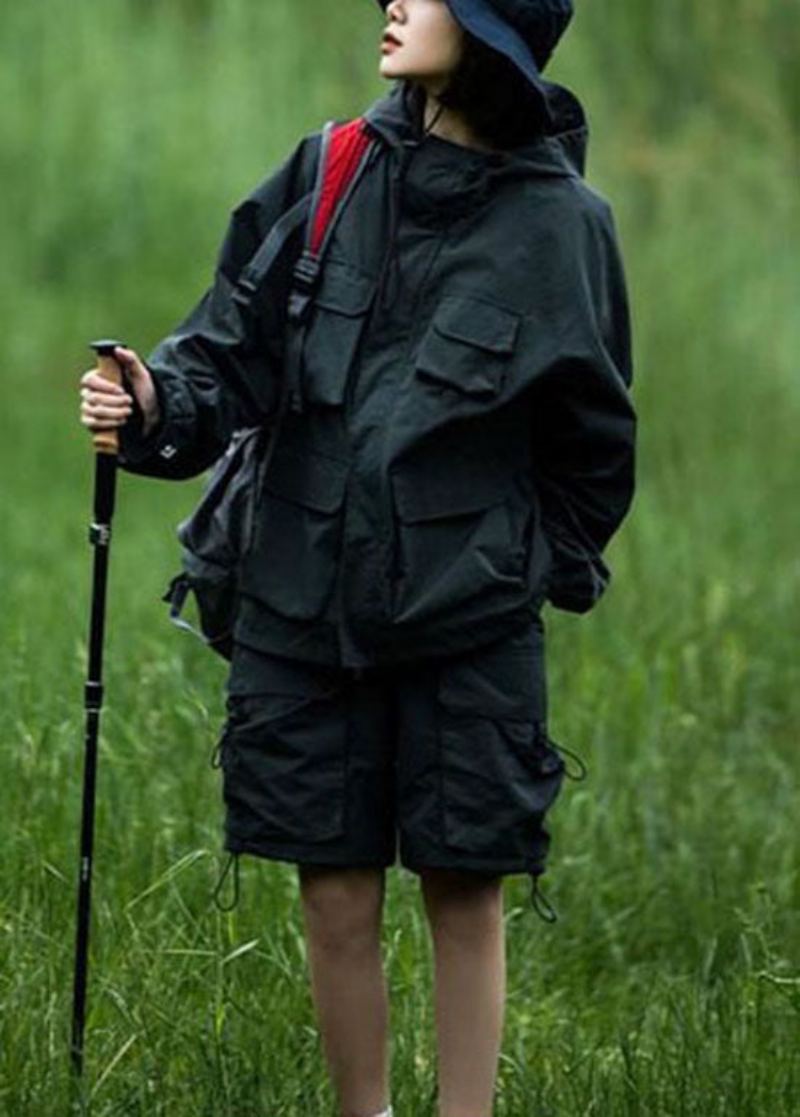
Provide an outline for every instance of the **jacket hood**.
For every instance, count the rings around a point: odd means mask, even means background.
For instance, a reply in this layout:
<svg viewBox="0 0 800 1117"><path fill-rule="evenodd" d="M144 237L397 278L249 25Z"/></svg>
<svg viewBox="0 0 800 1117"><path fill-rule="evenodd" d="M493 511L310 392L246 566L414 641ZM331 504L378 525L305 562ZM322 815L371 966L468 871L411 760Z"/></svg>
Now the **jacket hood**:
<svg viewBox="0 0 800 1117"><path fill-rule="evenodd" d="M396 156L391 162L389 194L390 211L386 249L378 280L379 302L384 299L391 265L401 275L396 242L401 211L422 224L443 227L470 214L492 196L500 182L507 179L583 178L589 133L585 112L577 96L562 84L541 80L547 97L550 121L545 130L530 141L513 148L488 152L463 145L425 131L401 80L387 94L375 100L363 114L368 126Z"/></svg>

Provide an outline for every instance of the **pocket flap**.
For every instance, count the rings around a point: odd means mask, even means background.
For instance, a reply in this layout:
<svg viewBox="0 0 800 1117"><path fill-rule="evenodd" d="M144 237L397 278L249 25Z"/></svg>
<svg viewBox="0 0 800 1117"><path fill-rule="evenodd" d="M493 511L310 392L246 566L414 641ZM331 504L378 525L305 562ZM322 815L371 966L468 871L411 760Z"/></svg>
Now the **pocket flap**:
<svg viewBox="0 0 800 1117"><path fill-rule="evenodd" d="M436 309L430 327L424 335L415 360L416 373L421 377L480 400L490 398L501 391L511 360L521 319L515 312L467 297L446 296Z"/></svg>
<svg viewBox="0 0 800 1117"><path fill-rule="evenodd" d="M481 511L505 500L511 490L512 483L507 470L496 464L464 459L457 462L450 462L430 471L406 467L392 471L392 481L397 513L402 521L411 523Z"/></svg>
<svg viewBox="0 0 800 1117"><path fill-rule="evenodd" d="M515 312L471 298L447 295L438 306L433 318L433 327L441 334L493 352L508 353L513 351L520 323L520 316Z"/></svg>
<svg viewBox="0 0 800 1117"><path fill-rule="evenodd" d="M346 462L333 458L276 449L264 479L264 488L277 495L311 509L329 513L335 512L341 505L346 485L348 468Z"/></svg>
<svg viewBox="0 0 800 1117"><path fill-rule="evenodd" d="M325 258L323 262L319 283L314 298L314 305L349 316L358 316L366 312L371 302L375 287L375 282L373 278L336 259Z"/></svg>

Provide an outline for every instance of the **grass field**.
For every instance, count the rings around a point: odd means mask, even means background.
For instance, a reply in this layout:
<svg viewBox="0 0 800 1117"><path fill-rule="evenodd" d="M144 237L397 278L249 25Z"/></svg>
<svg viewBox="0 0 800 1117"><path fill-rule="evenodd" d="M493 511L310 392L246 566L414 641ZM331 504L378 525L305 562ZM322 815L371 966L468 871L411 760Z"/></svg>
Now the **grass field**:
<svg viewBox="0 0 800 1117"><path fill-rule="evenodd" d="M615 577L604 600L584 618L547 609L552 735L588 762L589 780L567 785L552 815L553 849L544 886L561 919L547 926L529 909L527 877L506 879L508 1002L496 1108L497 1117L790 1117L800 1112L800 764L798 425L800 421L800 90L797 6L792 0L622 1L582 7L548 74L579 92L591 117L589 180L613 202L628 271L634 325L635 397L640 417L639 484L632 514L606 553ZM78 419L78 377L93 363L88 340L116 333L144 355L204 290L231 208L312 128L354 115L388 88L377 74L380 13L370 1L268 0L72 1L37 0L0 9L2 305L0 443L0 568L5 601L0 648L0 1115L50 1117L66 1113L91 552L87 542L92 483L90 442ZM159 598L179 562L174 527L195 504L203 479L173 485L120 474L111 574L99 769L86 1075L96 1117L301 1117L335 1113L309 995L295 871L290 865L243 858L241 903L227 915L210 898L223 862L219 773L208 765L223 714L224 663L168 624ZM392 999L392 1096L397 1116L435 1114L435 1061L429 943L416 876L398 867L390 872L383 941Z"/></svg>

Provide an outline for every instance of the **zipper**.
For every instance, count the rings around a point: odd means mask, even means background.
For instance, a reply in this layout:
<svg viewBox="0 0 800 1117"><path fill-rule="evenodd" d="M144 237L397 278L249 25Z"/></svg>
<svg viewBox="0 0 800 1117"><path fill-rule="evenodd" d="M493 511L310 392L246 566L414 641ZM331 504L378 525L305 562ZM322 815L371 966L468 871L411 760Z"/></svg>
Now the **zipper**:
<svg viewBox="0 0 800 1117"><path fill-rule="evenodd" d="M385 502L389 507L388 540L388 560L384 564L384 570L389 582L389 593L390 597L388 619L391 620L396 615L396 600L397 584L405 570L400 558L399 530L397 524L396 506L391 478L391 471L387 471L385 490ZM430 287L430 277L444 249L445 237L441 236L428 264L417 294L412 319L415 323L419 321L419 308L423 306ZM424 327L419 327L413 331L405 351L406 362L410 363L412 355L430 325L428 322Z"/></svg>

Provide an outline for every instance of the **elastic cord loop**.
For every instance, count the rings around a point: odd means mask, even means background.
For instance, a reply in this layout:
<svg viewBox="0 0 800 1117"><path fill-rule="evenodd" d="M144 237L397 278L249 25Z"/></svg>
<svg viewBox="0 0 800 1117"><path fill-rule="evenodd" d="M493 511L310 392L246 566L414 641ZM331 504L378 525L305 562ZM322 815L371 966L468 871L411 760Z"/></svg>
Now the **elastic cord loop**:
<svg viewBox="0 0 800 1117"><path fill-rule="evenodd" d="M553 923L557 921L558 916L554 908L548 899L541 891L538 880L539 874L531 874L532 883L531 896L531 903L534 909L543 921Z"/></svg>
<svg viewBox="0 0 800 1117"><path fill-rule="evenodd" d="M566 777L577 782L583 781L588 776L588 767L580 756L568 748L559 744L551 739L549 739L550 745L560 752L565 754L573 759L579 767L578 774L566 767L564 773Z"/></svg>
<svg viewBox="0 0 800 1117"><path fill-rule="evenodd" d="M213 894L214 903L220 911L227 912L232 911L238 903L240 894L239 871L239 852L229 854L228 861L218 881ZM234 898L233 902L230 906L226 907L219 903L218 898L220 890L230 868L232 861L234 864Z"/></svg>

